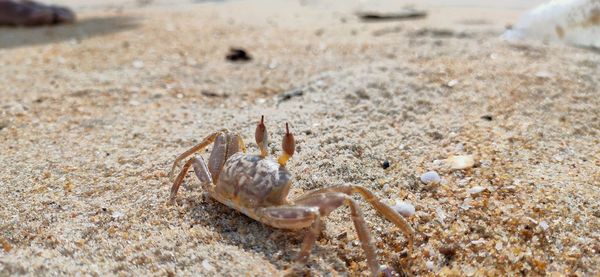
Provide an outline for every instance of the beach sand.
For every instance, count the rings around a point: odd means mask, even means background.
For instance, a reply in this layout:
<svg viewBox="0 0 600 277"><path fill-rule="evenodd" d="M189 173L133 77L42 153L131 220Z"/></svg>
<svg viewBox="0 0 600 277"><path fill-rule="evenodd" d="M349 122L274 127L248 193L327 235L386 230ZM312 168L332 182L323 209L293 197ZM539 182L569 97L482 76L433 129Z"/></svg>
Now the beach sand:
<svg viewBox="0 0 600 277"><path fill-rule="evenodd" d="M513 24L528 7L437 6L428 2L418 7L429 11L428 18L408 21L361 22L353 12L364 2L264 1L188 2L55 1L75 8L79 21L76 25L29 29L0 29L0 275L63 275L276 276L280 275L349 276L369 275L364 256L346 207L331 213L305 267L293 264L304 234L267 227L207 197L191 172L172 207L166 205L171 183L166 176L175 157L215 130L226 128L241 133L250 152L257 152L253 133L260 116L265 114L273 155L279 155L286 121L296 137L297 152L287 166L295 178L291 198L309 190L344 184L364 185L391 206L398 199L415 205L416 213L407 219L417 233L414 252L406 252L406 238L359 197L382 264L402 275L477 276L551 275L596 276L600 273L600 90L600 57L597 51L558 45L508 44L498 38L507 24ZM454 155L474 155L474 167L454 171L443 161ZM243 64L224 60L231 46L246 49L253 59ZM443 181L436 186L422 184L418 177L428 170L437 170ZM381 168L386 159L391 167Z"/></svg>

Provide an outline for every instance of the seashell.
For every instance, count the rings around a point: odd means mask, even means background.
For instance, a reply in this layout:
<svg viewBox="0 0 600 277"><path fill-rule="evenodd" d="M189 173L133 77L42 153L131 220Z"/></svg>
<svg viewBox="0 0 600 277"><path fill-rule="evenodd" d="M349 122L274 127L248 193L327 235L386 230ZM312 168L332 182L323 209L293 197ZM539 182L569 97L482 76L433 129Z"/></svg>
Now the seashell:
<svg viewBox="0 0 600 277"><path fill-rule="evenodd" d="M481 186L477 186L470 188L467 192L470 194L475 195L473 194L478 194L484 191L485 189L486 191L486 188Z"/></svg>
<svg viewBox="0 0 600 277"><path fill-rule="evenodd" d="M401 201L396 201L396 204L393 206L392 207L394 210L400 214L405 217L409 217L415 214L415 207L411 204L407 202Z"/></svg>
<svg viewBox="0 0 600 277"><path fill-rule="evenodd" d="M439 184L441 181L441 179L438 173L434 171L430 171L421 175L420 180L425 184L429 184L427 185L434 184Z"/></svg>
<svg viewBox="0 0 600 277"><path fill-rule="evenodd" d="M473 155L458 155L456 156L452 156L445 160L445 162L449 165L451 169L456 170L466 169L470 168L474 166L475 162Z"/></svg>

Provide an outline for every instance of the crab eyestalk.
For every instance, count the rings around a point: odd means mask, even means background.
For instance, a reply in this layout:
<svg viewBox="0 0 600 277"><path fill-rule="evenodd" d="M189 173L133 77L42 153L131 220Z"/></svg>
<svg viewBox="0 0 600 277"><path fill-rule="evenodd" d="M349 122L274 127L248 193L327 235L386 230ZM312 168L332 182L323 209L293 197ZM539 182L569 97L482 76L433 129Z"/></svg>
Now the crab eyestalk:
<svg viewBox="0 0 600 277"><path fill-rule="evenodd" d="M283 138L282 144L283 152L281 156L279 157L278 161L281 166L285 166L287 162L293 155L295 151L295 141L293 136L289 131L288 123L286 123L286 133Z"/></svg>
<svg viewBox="0 0 600 277"><path fill-rule="evenodd" d="M255 139L258 146L260 150L261 154L262 157L266 157L268 153L267 151L268 147L268 134L266 128L264 124L264 116L261 116L261 120L259 124L257 125L255 133Z"/></svg>

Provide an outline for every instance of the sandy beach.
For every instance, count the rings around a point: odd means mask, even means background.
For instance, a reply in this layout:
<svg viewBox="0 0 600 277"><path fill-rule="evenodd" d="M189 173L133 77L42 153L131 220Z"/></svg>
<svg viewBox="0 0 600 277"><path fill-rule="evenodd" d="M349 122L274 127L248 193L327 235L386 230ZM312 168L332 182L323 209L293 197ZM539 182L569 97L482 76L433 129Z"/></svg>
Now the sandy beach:
<svg viewBox="0 0 600 277"><path fill-rule="evenodd" d="M269 149L279 156L286 121L296 138L296 153L287 165L294 178L290 199L312 189L347 184L365 186L390 206L400 200L415 206L415 213L407 219L417 233L414 252L408 253L406 237L357 195L376 245L380 263L401 276L598 276L600 269L600 60L599 51L562 45L508 44L499 38L507 25L514 24L521 14L543 1L508 2L501 6L467 1L448 4L428 0L413 7L427 11L427 18L365 23L354 13L372 4L364 1L64 1L52 1L72 7L78 14L77 24L33 29L0 27L0 275L183 276L369 276L369 271L347 208L336 209L329 217L306 265L293 263L305 232L292 232L269 227L215 201L202 191L193 173L189 173L173 207L166 205L171 184L167 176L175 157L214 131L225 128L242 134L248 151L258 153L253 130L263 114L272 139ZM252 60L232 63L224 58L232 47L246 49ZM464 169L452 169L449 157L472 156L475 164ZM430 170L442 176L439 185L425 185L419 177ZM400 9L411 2L402 1L387 9Z"/></svg>

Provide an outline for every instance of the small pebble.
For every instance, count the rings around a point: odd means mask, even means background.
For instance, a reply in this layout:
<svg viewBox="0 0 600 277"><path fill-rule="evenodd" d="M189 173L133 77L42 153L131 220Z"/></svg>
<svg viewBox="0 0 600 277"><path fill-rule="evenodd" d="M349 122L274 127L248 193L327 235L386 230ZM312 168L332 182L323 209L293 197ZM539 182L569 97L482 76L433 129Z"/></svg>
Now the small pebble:
<svg viewBox="0 0 600 277"><path fill-rule="evenodd" d="M548 71L542 70L535 73L535 76L542 79L548 79L553 77L553 74Z"/></svg>
<svg viewBox="0 0 600 277"><path fill-rule="evenodd" d="M209 260L203 260L202 265L205 270L209 271L213 271L215 268L207 261Z"/></svg>
<svg viewBox="0 0 600 277"><path fill-rule="evenodd" d="M336 239L341 240L347 238L347 231L346 233L345 231L341 233L336 236Z"/></svg>
<svg viewBox="0 0 600 277"><path fill-rule="evenodd" d="M122 212L120 211L116 211L112 213L111 217L115 219L118 219L124 216L125 214Z"/></svg>
<svg viewBox="0 0 600 277"><path fill-rule="evenodd" d="M439 184L441 181L441 179L438 173L434 171L430 171L421 175L420 180L425 184Z"/></svg>
<svg viewBox="0 0 600 277"><path fill-rule="evenodd" d="M382 189L385 193L386 192L390 191L390 187L389 184L385 183L387 184L384 184Z"/></svg>
<svg viewBox="0 0 600 277"><path fill-rule="evenodd" d="M492 165L492 161L488 160L481 160L480 162L480 166L486 168L486 167L490 167Z"/></svg>
<svg viewBox="0 0 600 277"><path fill-rule="evenodd" d="M439 252L447 258L449 259L453 257L456 254L457 248L455 245L451 244L450 245L446 245L439 248Z"/></svg>
<svg viewBox="0 0 600 277"><path fill-rule="evenodd" d="M471 241L471 244L478 245L478 244L482 244L486 243L486 240L482 238L479 238L481 239Z"/></svg>
<svg viewBox="0 0 600 277"><path fill-rule="evenodd" d="M380 267L380 270L382 274L382 276L397 276L396 270L395 272L392 268L382 265Z"/></svg>
<svg viewBox="0 0 600 277"><path fill-rule="evenodd" d="M472 198L468 197L466 198L465 198L463 202L459 207L464 210L467 210L471 208L472 206L470 205L472 201Z"/></svg>
<svg viewBox="0 0 600 277"><path fill-rule="evenodd" d="M492 121L493 119L494 118L490 115L485 115L481 116L481 119L488 121Z"/></svg>
<svg viewBox="0 0 600 277"><path fill-rule="evenodd" d="M539 224L539 225L545 232L549 227L549 226L547 222L545 221L541 221Z"/></svg>
<svg viewBox="0 0 600 277"><path fill-rule="evenodd" d="M468 266L463 267L462 269L465 276L470 277L470 276L474 276L477 271L477 269L475 267L466 265Z"/></svg>
<svg viewBox="0 0 600 277"><path fill-rule="evenodd" d="M538 223L536 220L530 217L525 217L525 219L529 220L532 224L537 225Z"/></svg>
<svg viewBox="0 0 600 277"><path fill-rule="evenodd" d="M188 58L187 60L186 58L186 64L189 66L194 66L198 64L196 60L192 58Z"/></svg>
<svg viewBox="0 0 600 277"><path fill-rule="evenodd" d="M252 60L252 58L245 49L239 48L230 48L229 52L226 56L226 60L234 62L247 62L251 60Z"/></svg>
<svg viewBox="0 0 600 277"><path fill-rule="evenodd" d="M436 210L436 216L437 220L441 223L444 224L445 218L446 220L446 215L444 211L439 207L437 207Z"/></svg>
<svg viewBox="0 0 600 277"><path fill-rule="evenodd" d="M552 158L554 158L554 160L558 162L562 162L564 159L564 157L560 155L556 155Z"/></svg>
<svg viewBox="0 0 600 277"><path fill-rule="evenodd" d="M459 155L455 156L452 156L447 159L446 158L446 162L450 167L451 169L456 170L467 169L473 167L475 163L473 155Z"/></svg>
<svg viewBox="0 0 600 277"><path fill-rule="evenodd" d="M477 186L470 188L468 191L468 193L474 195L474 194L478 194L484 191L485 189L486 191L486 188L481 186Z"/></svg>
<svg viewBox="0 0 600 277"><path fill-rule="evenodd" d="M132 66L137 69L140 69L144 67L144 62L140 60L135 60L134 62L133 60Z"/></svg>
<svg viewBox="0 0 600 277"><path fill-rule="evenodd" d="M464 145L463 143L459 143L455 145L454 146L454 151L459 152L465 151L464 150Z"/></svg>
<svg viewBox="0 0 600 277"><path fill-rule="evenodd" d="M514 192L516 191L516 187L514 186L507 186L500 188L509 192Z"/></svg>
<svg viewBox="0 0 600 277"><path fill-rule="evenodd" d="M432 271L436 268L434 268L434 264L433 261L427 261L426 264L427 269L431 271Z"/></svg>
<svg viewBox="0 0 600 277"><path fill-rule="evenodd" d="M459 83L459 81L455 79L452 80L447 83L447 86L451 88L455 86Z"/></svg>
<svg viewBox="0 0 600 277"><path fill-rule="evenodd" d="M407 202L401 201L396 201L395 205L392 208L397 212L403 216L405 217L409 217L415 214L415 207L411 204Z"/></svg>
<svg viewBox="0 0 600 277"><path fill-rule="evenodd" d="M19 103L15 102L2 106L8 113L8 114L16 116L22 116L26 114L27 109L28 108L23 105Z"/></svg>
<svg viewBox="0 0 600 277"><path fill-rule="evenodd" d="M382 168L385 169L389 168L390 166L390 162L387 160L385 160L382 164Z"/></svg>
<svg viewBox="0 0 600 277"><path fill-rule="evenodd" d="M268 65L268 69L272 70L277 68L279 64L278 63L277 61L273 61Z"/></svg>

